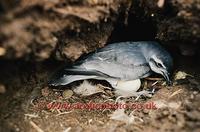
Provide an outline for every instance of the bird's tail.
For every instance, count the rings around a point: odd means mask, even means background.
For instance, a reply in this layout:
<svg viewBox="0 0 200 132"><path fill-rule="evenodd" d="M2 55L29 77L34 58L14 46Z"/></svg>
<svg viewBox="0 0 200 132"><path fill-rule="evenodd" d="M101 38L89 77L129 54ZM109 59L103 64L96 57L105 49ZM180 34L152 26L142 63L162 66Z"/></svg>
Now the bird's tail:
<svg viewBox="0 0 200 132"><path fill-rule="evenodd" d="M89 71L84 68L76 67L72 67L70 68L66 68L59 71L54 75L50 79L48 83L51 86L53 86L66 85L75 81L83 80L88 79L93 79L101 77L107 77L109 76L105 74L98 71L91 70Z"/></svg>

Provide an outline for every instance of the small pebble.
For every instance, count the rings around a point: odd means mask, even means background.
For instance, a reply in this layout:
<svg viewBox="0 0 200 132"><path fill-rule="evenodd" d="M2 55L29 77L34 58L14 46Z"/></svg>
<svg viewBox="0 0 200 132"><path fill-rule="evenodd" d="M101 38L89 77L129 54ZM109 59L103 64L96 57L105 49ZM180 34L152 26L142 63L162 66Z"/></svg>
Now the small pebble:
<svg viewBox="0 0 200 132"><path fill-rule="evenodd" d="M6 54L6 49L2 47L0 47L0 56L2 56Z"/></svg>
<svg viewBox="0 0 200 132"><path fill-rule="evenodd" d="M71 90L64 90L62 94L63 98L67 99L72 97L73 93L73 91Z"/></svg>
<svg viewBox="0 0 200 132"><path fill-rule="evenodd" d="M145 114L149 114L149 110L147 109L143 109L143 113Z"/></svg>
<svg viewBox="0 0 200 132"><path fill-rule="evenodd" d="M16 128L16 131L19 132L21 130L18 128Z"/></svg>
<svg viewBox="0 0 200 132"><path fill-rule="evenodd" d="M4 94L6 91L6 87L2 84L0 84L0 94Z"/></svg>
<svg viewBox="0 0 200 132"><path fill-rule="evenodd" d="M173 115L168 116L168 118L171 122L176 123L177 122L176 115L173 114Z"/></svg>
<svg viewBox="0 0 200 132"><path fill-rule="evenodd" d="M196 91L194 91L193 94L196 95L199 93Z"/></svg>
<svg viewBox="0 0 200 132"><path fill-rule="evenodd" d="M164 116L168 116L170 114L169 111L165 110L164 109L163 114Z"/></svg>
<svg viewBox="0 0 200 132"><path fill-rule="evenodd" d="M190 96L190 99L194 99L194 95L192 93Z"/></svg>
<svg viewBox="0 0 200 132"><path fill-rule="evenodd" d="M187 112L186 115L189 119L193 121L197 121L200 120L199 112L197 111L189 111L191 112Z"/></svg>
<svg viewBox="0 0 200 132"><path fill-rule="evenodd" d="M177 80L186 79L187 76L192 76L188 74L187 73L182 71L178 71L175 75L174 79Z"/></svg>
<svg viewBox="0 0 200 132"><path fill-rule="evenodd" d="M200 107L198 107L197 110L200 111Z"/></svg>
<svg viewBox="0 0 200 132"><path fill-rule="evenodd" d="M44 97L47 97L50 93L49 89L50 88L46 87L42 89L41 92Z"/></svg>

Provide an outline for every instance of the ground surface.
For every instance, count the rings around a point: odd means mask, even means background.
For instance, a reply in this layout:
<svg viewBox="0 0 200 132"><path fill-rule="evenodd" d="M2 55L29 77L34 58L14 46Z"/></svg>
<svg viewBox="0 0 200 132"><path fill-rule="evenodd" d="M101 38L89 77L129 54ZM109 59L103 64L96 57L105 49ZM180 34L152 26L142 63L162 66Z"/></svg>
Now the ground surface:
<svg viewBox="0 0 200 132"><path fill-rule="evenodd" d="M46 131L94 131L94 130L107 131L200 131L200 96L199 92L200 86L199 52L200 28L200 16L199 18L200 5L199 0L130 0L51 0L32 0L30 3L25 0L1 0L0 3L0 131ZM116 110L90 110L86 109L58 110L51 110L47 108L46 104L52 101L74 103L74 102L85 103L92 101L97 103L108 102L113 103L116 99L111 92L107 89L108 94L101 93L87 97L81 97L75 94L69 99L64 98L63 91L66 87L62 90L48 88L47 81L51 74L63 65L64 61L71 63L76 60L82 55L90 52L111 42L132 41L139 41L150 40L155 40L159 42L167 48L173 56L175 62L174 73L178 71L183 71L193 76L189 76L185 79L174 81L174 85L169 89L160 82L155 85L156 91L152 98L141 98L135 102L135 98L122 99L127 102L131 102L142 103L156 101L163 105L160 109L154 110L126 110L126 115L133 114L136 119L133 121L126 116L124 121L118 121L110 119L110 115ZM197 55L185 58L181 54L188 55ZM150 88L153 81L146 82Z"/></svg>
<svg viewBox="0 0 200 132"><path fill-rule="evenodd" d="M46 82L49 74L57 68L60 64L50 62L46 62L42 64L30 64L22 61L10 62L5 61L1 73L2 74L1 78L2 82L1 87L5 86L5 93L1 93L0 100L0 113L1 131L36 131L40 129L44 131L62 131L66 130L75 131L92 131L96 130L105 131L169 131L200 131L200 107L199 98L200 100L199 88L200 72L198 67L194 63L182 61L177 63L176 70L184 71L189 74L193 75L195 77L188 77L185 79L176 81L175 86L170 87L162 86L161 82L152 87L157 89L152 98L142 98L137 101L133 98L123 99L124 101L142 103L155 101L160 102L166 101L172 105L167 105L156 110L152 109L148 110L148 109L137 110L133 112L133 115L142 119L142 121L137 119L129 124L123 121L112 120L109 115L114 112L114 109L99 110L77 109L51 110L46 107L46 102L64 102L73 103L77 102L82 103L86 103L90 102L97 103L107 102L114 103L116 98L113 97L108 100L111 96L100 94L94 95L87 97L81 97L78 95L73 95L70 99L65 99L62 94L63 90L60 91L47 87ZM148 81L148 86L150 86L155 81ZM4 70L8 68L11 69L9 73ZM132 110L128 109L126 113L130 113ZM29 71L30 66L32 70ZM14 64L17 67L13 67Z"/></svg>
<svg viewBox="0 0 200 132"><path fill-rule="evenodd" d="M7 59L18 59L43 61L52 58L59 60L67 60L74 61L79 58L82 54L93 51L97 48L102 47L109 42L118 41L125 41L129 40L133 41L140 40L157 40L162 42L162 44L168 43L173 46L182 47L184 50L185 45L194 52L199 51L200 29L200 19L199 15L200 9L200 4L199 0L147 0L84 0L57 0L53 1L45 0L32 0L31 2L27 2L27 0L0 0L0 57Z"/></svg>

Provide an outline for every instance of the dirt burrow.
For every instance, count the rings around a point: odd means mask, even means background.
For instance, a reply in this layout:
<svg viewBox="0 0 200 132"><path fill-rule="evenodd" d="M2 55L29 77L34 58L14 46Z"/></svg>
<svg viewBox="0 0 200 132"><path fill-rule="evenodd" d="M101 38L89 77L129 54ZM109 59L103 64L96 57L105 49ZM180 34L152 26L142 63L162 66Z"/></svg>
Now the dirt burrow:
<svg viewBox="0 0 200 132"><path fill-rule="evenodd" d="M123 17L130 5L130 1L121 1L123 0L116 1L110 0L106 1L102 0L96 1L91 0L85 1L66 1L62 0L52 1L39 1L35 0L31 2L27 2L26 0L21 0L14 9L9 9L1 14L0 32L0 40L1 56L2 58L13 59L22 58L26 60L44 60L48 59L52 56L59 60L62 59L62 60L67 58L73 61L79 57L84 53L87 53L93 50L106 44L112 32L114 27L114 23L118 20L118 16L122 15Z"/></svg>
<svg viewBox="0 0 200 132"><path fill-rule="evenodd" d="M107 131L189 131L199 131L200 126L199 91L200 74L199 67L197 63L198 58L181 56L177 57L173 54L179 54L175 47L182 49L179 45L189 46L186 51L194 49L198 52L199 34L199 4L198 0L191 1L185 0L175 0L160 2L159 5L157 0L144 1L144 0L123 1L105 0L89 0L85 1L73 0L40 1L36 0L29 2L25 0L19 0L16 2L2 0L0 4L0 54L1 58L0 63L1 66L0 71L0 131L37 131L38 127L44 131L61 131L69 129L72 131L92 131L96 130ZM176 85L169 89L159 83L155 86L159 89L151 99L142 99L137 102L144 102L162 100L175 103L176 105L181 104L178 108L172 107L168 107L155 110L144 110L133 112L134 116L141 118L143 122L137 120L132 124L126 124L126 123L109 119L109 115L115 110L96 111L80 110L74 110L69 113L65 113L61 114L57 111L52 111L37 105L43 102L56 100L57 101L82 102L86 103L90 101L101 102L108 100L101 94L85 98L75 95L70 99L64 99L62 95L62 91L54 91L47 87L47 81L50 75L59 67L64 64L57 60L74 61L82 55L103 46L109 42L134 40L156 40L164 44L168 44L171 49L170 51L174 58L176 71L181 70L194 76L178 81ZM52 57L56 60L47 60ZM128 101L135 102L134 98ZM70 112L68 111L60 111L61 112ZM150 84L154 82L147 82Z"/></svg>

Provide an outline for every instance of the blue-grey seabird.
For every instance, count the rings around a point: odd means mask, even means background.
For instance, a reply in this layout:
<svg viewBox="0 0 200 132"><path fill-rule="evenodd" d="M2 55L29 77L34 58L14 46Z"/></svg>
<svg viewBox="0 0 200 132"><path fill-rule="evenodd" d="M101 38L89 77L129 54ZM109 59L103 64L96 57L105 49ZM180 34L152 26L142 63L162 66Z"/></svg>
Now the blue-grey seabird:
<svg viewBox="0 0 200 132"><path fill-rule="evenodd" d="M123 42L110 44L87 55L81 60L77 61L74 65L69 67L65 67L61 72L55 76L49 81L49 85L53 86L66 85L79 80L94 79L101 80L105 80L111 84L113 88L126 91L137 91L141 84L140 79L150 76L152 73L156 73L160 74L164 77L168 84L172 83L169 78L169 75L172 69L173 65L172 58L168 52L156 42L146 41L142 41L140 42Z"/></svg>

